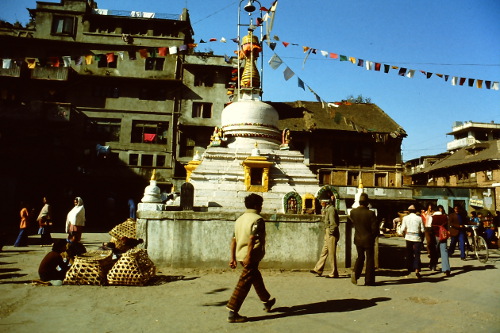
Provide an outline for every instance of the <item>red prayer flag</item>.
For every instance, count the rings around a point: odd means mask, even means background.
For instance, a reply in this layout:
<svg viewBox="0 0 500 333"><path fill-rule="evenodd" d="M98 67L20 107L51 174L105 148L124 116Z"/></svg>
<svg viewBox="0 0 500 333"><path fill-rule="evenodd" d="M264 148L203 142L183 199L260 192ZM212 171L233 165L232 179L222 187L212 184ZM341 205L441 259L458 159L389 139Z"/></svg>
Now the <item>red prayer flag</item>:
<svg viewBox="0 0 500 333"><path fill-rule="evenodd" d="M210 38L209 40L210 42L217 41L217 38Z"/></svg>
<svg viewBox="0 0 500 333"><path fill-rule="evenodd" d="M265 12L270 11L268 9L262 6L261 8L260 6L260 10L263 11L267 11Z"/></svg>
<svg viewBox="0 0 500 333"><path fill-rule="evenodd" d="M286 47L290 44L287 42L282 42L282 44Z"/></svg>
<svg viewBox="0 0 500 333"><path fill-rule="evenodd" d="M166 56L167 54L167 48L165 47L160 47L159 46L158 51L159 56Z"/></svg>
<svg viewBox="0 0 500 333"><path fill-rule="evenodd" d="M146 58L148 57L148 53L147 49L140 49L139 51L141 58L145 59Z"/></svg>
<svg viewBox="0 0 500 333"><path fill-rule="evenodd" d="M375 63L375 71L380 71L381 67L381 63Z"/></svg>
<svg viewBox="0 0 500 333"><path fill-rule="evenodd" d="M330 53L330 58L337 59L338 59L339 55L338 57L338 54L334 53Z"/></svg>
<svg viewBox="0 0 500 333"><path fill-rule="evenodd" d="M108 63L116 62L115 61L115 54L113 53L108 53L106 54L107 62Z"/></svg>
<svg viewBox="0 0 500 333"><path fill-rule="evenodd" d="M147 142L153 142L156 136L156 134L154 134L144 133L144 140L142 141Z"/></svg>
<svg viewBox="0 0 500 333"><path fill-rule="evenodd" d="M59 57L49 57L49 62L51 62L53 68L54 67L60 67L60 61Z"/></svg>

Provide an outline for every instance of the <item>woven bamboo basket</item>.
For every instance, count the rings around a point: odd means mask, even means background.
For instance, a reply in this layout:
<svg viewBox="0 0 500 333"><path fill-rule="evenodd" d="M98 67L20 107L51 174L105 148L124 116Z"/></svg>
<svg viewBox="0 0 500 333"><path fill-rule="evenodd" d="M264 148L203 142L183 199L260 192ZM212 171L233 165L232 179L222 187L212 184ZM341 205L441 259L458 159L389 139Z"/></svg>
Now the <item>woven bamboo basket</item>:
<svg viewBox="0 0 500 333"><path fill-rule="evenodd" d="M147 250L134 248L128 251L122 255L109 272L107 276L108 283L111 285L123 285L144 286L156 273L156 267L147 254Z"/></svg>
<svg viewBox="0 0 500 333"><path fill-rule="evenodd" d="M123 237L132 238L136 238L136 223L133 219L129 219L124 222L114 227L109 233L112 237L118 240L122 238Z"/></svg>
<svg viewBox="0 0 500 333"><path fill-rule="evenodd" d="M82 285L104 285L108 281L106 280L107 274L113 265L112 256L112 251L100 251L96 250L94 251L90 251L79 256L76 256L73 264L67 273L63 284Z"/></svg>

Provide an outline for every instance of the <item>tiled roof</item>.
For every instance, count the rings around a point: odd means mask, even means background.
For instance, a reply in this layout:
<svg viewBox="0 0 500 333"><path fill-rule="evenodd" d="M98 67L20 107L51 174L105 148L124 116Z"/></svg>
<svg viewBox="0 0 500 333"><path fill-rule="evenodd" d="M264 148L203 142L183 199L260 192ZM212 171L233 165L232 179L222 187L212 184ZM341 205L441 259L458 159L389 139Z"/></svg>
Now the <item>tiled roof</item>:
<svg viewBox="0 0 500 333"><path fill-rule="evenodd" d="M280 119L279 123L281 128L288 128L293 131L337 130L342 131L360 131L372 133L388 134L392 133L394 137L406 137L406 132L389 116L375 104L353 103L349 105L343 103L335 107L333 103L325 103L313 102L298 101L294 102L268 102L278 111Z"/></svg>
<svg viewBox="0 0 500 333"><path fill-rule="evenodd" d="M468 164L492 161L500 161L500 140L494 140L475 144L459 149L454 153L442 159L437 161L432 165L421 170L422 173L430 172L435 170L448 168L467 165Z"/></svg>

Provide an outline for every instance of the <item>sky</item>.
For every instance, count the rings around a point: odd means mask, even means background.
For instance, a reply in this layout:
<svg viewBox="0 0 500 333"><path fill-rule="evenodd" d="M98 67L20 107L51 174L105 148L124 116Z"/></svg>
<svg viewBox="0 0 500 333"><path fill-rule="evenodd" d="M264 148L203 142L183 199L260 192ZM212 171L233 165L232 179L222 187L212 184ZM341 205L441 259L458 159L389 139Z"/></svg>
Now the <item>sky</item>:
<svg viewBox="0 0 500 333"><path fill-rule="evenodd" d="M429 155L446 152L446 144L454 139L449 134L455 121L493 122L500 123L500 90L477 88L468 86L468 79L500 82L500 0L443 0L439 1L421 0L359 0L355 1L335 0L278 0L271 37L276 36L279 40L274 51L265 45L262 55L264 61L263 88L263 101L315 101L319 98L327 102L333 102L361 95L377 105L407 132L408 136L402 142L403 161ZM212 51L218 55L234 55L237 45L230 40L238 35L237 17L240 11L242 24L250 21L243 8L247 1L219 0L171 0L167 1L149 0L98 0L98 7L102 9L129 10L173 14L180 14L185 7L189 10L195 40L198 44L196 51ZM28 23L29 19L27 8L36 8L36 0L2 0L1 21ZM415 70L414 77L398 76L398 70L392 69L387 74L357 66L359 59ZM274 53L284 61L276 70L267 63ZM356 58L356 64L331 58L330 53ZM467 78L465 85L452 86L452 76ZM306 57L303 46L316 49L317 53ZM285 81L284 74L287 67L293 72L293 77ZM263 0L259 3L268 9L273 0ZM450 75L448 82L434 74ZM298 78L304 83L305 89L299 87ZM429 78L420 71L433 74ZM327 51L327 57L322 56L321 51ZM57 0L46 0L45 2L61 2ZM217 38L216 42L208 42L212 38ZM257 11L252 17L255 21ZM282 42L289 43L286 48ZM199 43L200 39L208 43ZM220 42L223 37L227 42Z"/></svg>

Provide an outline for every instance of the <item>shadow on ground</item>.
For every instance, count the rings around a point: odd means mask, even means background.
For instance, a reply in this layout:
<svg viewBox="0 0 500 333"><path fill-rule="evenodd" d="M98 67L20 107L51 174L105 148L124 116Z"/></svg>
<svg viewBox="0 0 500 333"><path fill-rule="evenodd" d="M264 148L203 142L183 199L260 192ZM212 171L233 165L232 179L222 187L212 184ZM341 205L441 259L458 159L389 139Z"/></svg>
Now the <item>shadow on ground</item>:
<svg viewBox="0 0 500 333"><path fill-rule="evenodd" d="M348 312L360 310L371 307L376 306L377 303L391 300L391 298L383 297L367 299L347 299L329 300L324 302L320 302L307 304L297 305L289 307L278 307L273 310L271 315L253 317L249 317L247 321L258 321L282 318L286 317L307 315L314 314L336 312Z"/></svg>

